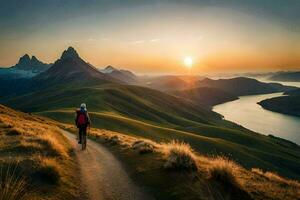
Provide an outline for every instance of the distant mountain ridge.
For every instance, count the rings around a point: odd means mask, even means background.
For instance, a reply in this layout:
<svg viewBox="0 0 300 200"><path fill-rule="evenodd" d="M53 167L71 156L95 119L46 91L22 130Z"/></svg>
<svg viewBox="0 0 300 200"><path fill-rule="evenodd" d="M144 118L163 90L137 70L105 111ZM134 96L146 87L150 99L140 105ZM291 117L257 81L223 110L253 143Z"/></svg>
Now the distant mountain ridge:
<svg viewBox="0 0 300 200"><path fill-rule="evenodd" d="M51 64L47 64L42 62L39 60L34 56L31 57L27 54L23 55L25 56L20 57L18 63L15 65L11 67L0 68L0 79L11 79L26 78L30 78L46 70L50 67L51 67Z"/></svg>
<svg viewBox="0 0 300 200"><path fill-rule="evenodd" d="M287 81L294 82L300 82L300 71L295 71L297 72L279 72L275 74L269 78L270 80L279 81L284 81L289 82Z"/></svg>
<svg viewBox="0 0 300 200"><path fill-rule="evenodd" d="M108 74L116 79L117 79L125 83L132 84L134 84L138 82L139 77L137 76L132 72L128 70L118 69L110 65L103 69L99 69L99 71L105 74Z"/></svg>
<svg viewBox="0 0 300 200"><path fill-rule="evenodd" d="M199 82L199 87L210 87L217 88L224 91L232 94L238 96L248 95L263 94L279 92L284 92L290 90L295 89L295 87L286 86L276 83L266 83L258 81L259 80L243 77L236 77L238 78L225 79L221 79L215 80L207 78L200 81Z"/></svg>

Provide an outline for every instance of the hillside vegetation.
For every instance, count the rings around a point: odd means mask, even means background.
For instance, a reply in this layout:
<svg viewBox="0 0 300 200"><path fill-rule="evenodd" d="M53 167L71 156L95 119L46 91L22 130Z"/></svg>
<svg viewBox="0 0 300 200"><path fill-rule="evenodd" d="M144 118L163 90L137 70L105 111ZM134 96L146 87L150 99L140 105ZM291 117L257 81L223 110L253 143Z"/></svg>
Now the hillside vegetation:
<svg viewBox="0 0 300 200"><path fill-rule="evenodd" d="M250 199L267 199L278 200L285 199L290 200L299 198L300 192L300 184L296 181L286 179L270 171L264 171L258 168L253 168L248 170L231 160L223 156L219 157L208 157L203 154L201 150L195 151L186 143L176 141L164 142L155 142L140 136L131 136L117 132L92 128L89 133L92 139L104 145L115 153L122 161L132 177L142 186L158 199L241 199L245 200ZM73 126L63 125L64 128L72 132L76 132Z"/></svg>
<svg viewBox="0 0 300 200"><path fill-rule="evenodd" d="M196 103L201 104L207 106L211 106L219 104L230 101L236 100L239 98L238 97L234 95L219 89L211 87L199 87L195 88L182 90L173 91L172 94L183 98L192 100Z"/></svg>
<svg viewBox="0 0 300 200"><path fill-rule="evenodd" d="M104 84L85 87L72 87L67 85L28 94L16 97L4 98L1 100L6 104L18 109L29 112L36 112L40 114L57 120L61 122L73 123L75 106L79 106L81 102L86 102L91 113L93 126L96 127L144 137L157 141L168 141L175 139L188 142L194 149L199 150L208 155L228 155L247 168L254 167L259 167L265 170L273 170L285 176L300 179L300 170L298 167L300 164L300 147L290 142L276 138L266 136L252 132L239 126L221 119L220 115L206 109L205 106L197 105L191 101L173 96L154 90L136 86L109 84Z"/></svg>
<svg viewBox="0 0 300 200"><path fill-rule="evenodd" d="M56 125L52 122L46 119L15 111L4 106L0 105L0 157L1 181L0 198L4 200L9 199L26 199L30 200L37 199L79 199L79 180L74 175L77 169L75 164L75 160L70 147L66 140L60 133Z"/></svg>

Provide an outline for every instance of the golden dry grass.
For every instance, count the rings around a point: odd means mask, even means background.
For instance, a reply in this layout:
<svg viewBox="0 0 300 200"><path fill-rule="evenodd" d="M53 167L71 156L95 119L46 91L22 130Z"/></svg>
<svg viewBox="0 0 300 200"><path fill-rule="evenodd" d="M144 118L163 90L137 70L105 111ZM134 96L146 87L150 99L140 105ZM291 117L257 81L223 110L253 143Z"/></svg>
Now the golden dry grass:
<svg viewBox="0 0 300 200"><path fill-rule="evenodd" d="M58 199L63 198L66 196L74 198L78 193L73 183L70 183L72 178L70 172L74 170L72 157L70 153L71 151L71 147L65 138L61 135L60 130L56 123L50 120L43 118L15 111L4 106L0 105L0 166L5 166L10 162L14 162L18 161L23 174L30 183L35 189L33 193L31 193L30 199L40 199L44 198L51 199ZM23 180L19 180L17 184L23 185Z"/></svg>
<svg viewBox="0 0 300 200"><path fill-rule="evenodd" d="M196 152L187 144L180 142L173 141L166 143L157 143L147 139L134 137L120 133L101 129L90 129L90 135L94 137L102 139L110 144L110 138L118 138L118 145L114 145L120 147L139 152L138 148L139 144L143 147L149 144L155 148L148 152L153 153L153 156L157 156L176 169L180 169L176 172L187 172L186 169L187 166L197 170L195 171L202 177L206 177L206 181L212 180L227 188L233 186L237 189L242 190L250 196L254 199L279 199L277 200L285 199L292 200L299 199L300 193L300 185L298 181L291 180L281 177L274 173L258 171L257 169L247 170L233 161L225 157L209 157L202 155L198 152ZM75 133L76 129L69 125L63 125L63 127ZM191 190L198 190L195 188Z"/></svg>
<svg viewBox="0 0 300 200"><path fill-rule="evenodd" d="M152 153L154 152L156 147L155 143L149 140L138 140L134 142L133 141L132 148L136 150L141 154Z"/></svg>
<svg viewBox="0 0 300 200"><path fill-rule="evenodd" d="M300 188L300 183L298 181L286 179L280 176L274 172L262 172L264 171L258 168L252 168L251 171L257 174L267 178L268 179L273 182L275 182L284 186L294 187L296 188Z"/></svg>
<svg viewBox="0 0 300 200"><path fill-rule="evenodd" d="M164 166L164 167L168 169L179 170L189 170L194 171L198 170L196 157L190 145L182 142L175 141L171 141L170 143L164 145L164 153L166 157L166 162Z"/></svg>
<svg viewBox="0 0 300 200"><path fill-rule="evenodd" d="M29 185L25 178L22 174L18 173L16 169L17 167L18 166L14 163L10 163L7 167L3 167L1 168L0 177L0 200L20 200L27 199L29 195L28 194L30 193L29 189Z"/></svg>
<svg viewBox="0 0 300 200"><path fill-rule="evenodd" d="M208 172L209 174L209 178L214 180L220 182L226 186L238 186L239 188L239 184L237 180L237 179L234 174L234 171L238 169L239 167L237 164L224 157L217 157L211 161Z"/></svg>

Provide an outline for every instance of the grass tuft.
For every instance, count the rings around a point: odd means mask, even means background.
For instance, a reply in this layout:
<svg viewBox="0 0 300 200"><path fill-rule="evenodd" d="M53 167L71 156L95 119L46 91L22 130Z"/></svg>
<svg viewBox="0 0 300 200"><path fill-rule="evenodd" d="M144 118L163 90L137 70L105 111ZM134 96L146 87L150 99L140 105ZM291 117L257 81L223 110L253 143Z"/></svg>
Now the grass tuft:
<svg viewBox="0 0 300 200"><path fill-rule="evenodd" d="M154 152L155 148L154 143L150 141L142 140L138 140L136 141L132 144L132 148L135 149L141 154L151 153Z"/></svg>
<svg viewBox="0 0 300 200"><path fill-rule="evenodd" d="M239 186L239 184L233 172L238 166L234 162L227 159L228 158L220 157L216 157L211 163L209 169L209 178L213 180L217 181L223 184L225 185L223 186L230 186L228 187L235 186Z"/></svg>
<svg viewBox="0 0 300 200"><path fill-rule="evenodd" d="M108 142L112 145L116 145L121 143L121 142L120 138L116 135L112 136L108 138Z"/></svg>
<svg viewBox="0 0 300 200"><path fill-rule="evenodd" d="M7 129L6 135L11 136L15 136L22 135L23 132L21 132L23 131L17 128L12 128L8 130Z"/></svg>
<svg viewBox="0 0 300 200"><path fill-rule="evenodd" d="M22 174L17 173L17 169L18 165L13 164L11 164L6 167L1 167L0 188L0 199L3 200L20 200L25 199L28 193L29 193L28 189L28 185L27 182Z"/></svg>
<svg viewBox="0 0 300 200"><path fill-rule="evenodd" d="M259 175L264 177L268 179L273 182L275 182L283 186L290 186L296 188L300 188L300 183L294 180L288 180L284 178L273 172L263 172L261 169L257 168L253 168L250 170L254 173L259 174Z"/></svg>
<svg viewBox="0 0 300 200"><path fill-rule="evenodd" d="M189 144L188 144L181 142L175 141L169 142L171 143L166 144L166 151L165 153L167 157L167 160L164 166L167 170L168 169L183 171L197 171L196 157L194 154L192 149Z"/></svg>
<svg viewBox="0 0 300 200"><path fill-rule="evenodd" d="M41 182L50 184L54 185L58 183L60 179L60 174L58 164L54 159L44 158L40 158L40 165L36 171L34 175L38 178Z"/></svg>

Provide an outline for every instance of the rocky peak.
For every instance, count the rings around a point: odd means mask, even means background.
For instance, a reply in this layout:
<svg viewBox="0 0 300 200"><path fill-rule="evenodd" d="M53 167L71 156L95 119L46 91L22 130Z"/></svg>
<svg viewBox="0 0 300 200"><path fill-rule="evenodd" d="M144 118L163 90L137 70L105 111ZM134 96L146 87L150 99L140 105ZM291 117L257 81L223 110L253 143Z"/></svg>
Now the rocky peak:
<svg viewBox="0 0 300 200"><path fill-rule="evenodd" d="M70 47L62 53L61 59L72 58L80 58L78 54L74 48L72 47Z"/></svg>
<svg viewBox="0 0 300 200"><path fill-rule="evenodd" d="M31 60L29 55L27 54L26 54L20 58L18 64L21 65L29 65Z"/></svg>

